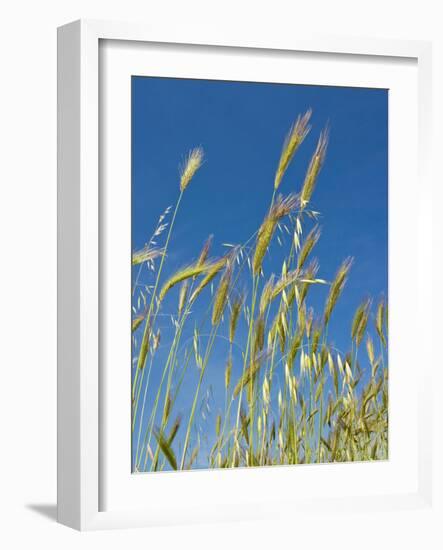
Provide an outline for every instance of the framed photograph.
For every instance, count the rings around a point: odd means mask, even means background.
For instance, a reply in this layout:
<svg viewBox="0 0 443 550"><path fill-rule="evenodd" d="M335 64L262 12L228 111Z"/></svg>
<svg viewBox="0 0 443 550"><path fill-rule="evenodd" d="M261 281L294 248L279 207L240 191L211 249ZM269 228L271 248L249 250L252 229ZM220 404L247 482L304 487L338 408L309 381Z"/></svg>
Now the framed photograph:
<svg viewBox="0 0 443 550"><path fill-rule="evenodd" d="M80 21L58 29L58 226L59 230L58 391L58 521L80 530L288 516L335 507L373 511L431 507L432 485L429 382L432 352L423 318L431 318L432 291L424 268L433 258L426 236L432 222L427 205L432 190L429 175L431 50L429 43L304 36L278 40L190 37L130 24Z"/></svg>

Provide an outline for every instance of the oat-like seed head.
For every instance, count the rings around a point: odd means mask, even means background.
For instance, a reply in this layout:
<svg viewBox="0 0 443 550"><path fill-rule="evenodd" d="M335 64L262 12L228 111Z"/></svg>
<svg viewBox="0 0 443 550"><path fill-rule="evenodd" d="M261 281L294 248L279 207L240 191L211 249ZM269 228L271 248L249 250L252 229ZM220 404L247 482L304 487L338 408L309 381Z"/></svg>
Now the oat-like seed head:
<svg viewBox="0 0 443 550"><path fill-rule="evenodd" d="M133 253L132 258L132 264L133 266L141 264L145 262L149 262L153 260L158 257L162 256L164 252L163 249L152 247L146 247L138 251Z"/></svg>

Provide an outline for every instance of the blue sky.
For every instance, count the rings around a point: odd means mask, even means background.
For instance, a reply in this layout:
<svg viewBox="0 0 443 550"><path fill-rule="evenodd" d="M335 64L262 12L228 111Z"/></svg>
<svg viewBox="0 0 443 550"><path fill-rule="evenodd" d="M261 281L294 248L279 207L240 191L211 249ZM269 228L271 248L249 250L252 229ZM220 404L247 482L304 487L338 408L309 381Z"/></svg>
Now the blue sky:
<svg viewBox="0 0 443 550"><path fill-rule="evenodd" d="M191 147L203 146L206 161L184 194L164 270L164 278L197 257L204 241L210 233L214 235L212 255L221 255L227 250L221 244L244 242L257 230L268 208L273 189L274 176L285 135L298 114L312 108L311 131L298 151L283 180L280 191L284 194L300 190L306 170L321 129L329 123L330 140L326 158L311 204L321 215L322 236L314 252L320 263L319 276L331 281L342 259L352 255L355 260L345 291L337 306L329 334L339 348L348 346L350 326L355 309L364 298L371 296L376 300L382 295L387 296L387 262L388 94L387 90L336 87L133 77L132 86L132 250L140 249L149 239L160 215L167 206L175 204L179 193L178 166ZM211 411L218 408L217 386L221 383L220 373L209 374L204 388L213 387ZM318 288L310 303L320 312L324 304L326 289ZM277 253L267 258L267 271L280 273L281 259ZM176 291L165 304L165 314L176 306ZM165 317L163 323L166 345L170 321ZM151 385L158 381L154 368ZM185 400L176 404L186 408Z"/></svg>

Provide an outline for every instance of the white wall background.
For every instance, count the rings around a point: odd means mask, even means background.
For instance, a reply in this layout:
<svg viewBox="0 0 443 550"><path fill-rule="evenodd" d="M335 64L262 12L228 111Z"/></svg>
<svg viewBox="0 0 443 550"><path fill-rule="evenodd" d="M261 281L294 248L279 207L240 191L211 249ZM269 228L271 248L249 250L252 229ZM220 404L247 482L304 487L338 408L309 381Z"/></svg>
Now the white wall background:
<svg viewBox="0 0 443 550"><path fill-rule="evenodd" d="M108 548L132 547L191 548L239 548L246 546L260 548L309 546L317 549L327 544L329 548L442 548L442 528L437 527L437 513L443 520L440 507L434 514L403 512L387 517L366 517L360 514L305 519L301 524L295 516L291 525L276 522L197 527L79 534L54 523L56 488L56 102L56 27L79 17L89 18L144 21L151 24L166 19L172 26L205 27L209 36L212 28L234 27L238 33L253 26L265 35L296 33L299 27L325 33L434 40L435 152L438 161L442 145L443 21L440 0L369 0L362 2L351 0L270 0L212 0L156 0L70 0L48 1L15 0L1 5L0 162L0 373L0 546L8 549L28 546L40 548L96 548L104 545ZM439 300L442 275L440 262L434 274ZM435 408L441 419L440 392L437 387ZM441 168L436 161L435 179L443 183ZM441 444L442 424L437 422L434 430ZM438 235L435 246L443 250L443 238ZM435 215L441 216L441 206L434 201ZM437 466L437 481L441 483L441 461ZM434 336L438 339L437 316L434 325Z"/></svg>

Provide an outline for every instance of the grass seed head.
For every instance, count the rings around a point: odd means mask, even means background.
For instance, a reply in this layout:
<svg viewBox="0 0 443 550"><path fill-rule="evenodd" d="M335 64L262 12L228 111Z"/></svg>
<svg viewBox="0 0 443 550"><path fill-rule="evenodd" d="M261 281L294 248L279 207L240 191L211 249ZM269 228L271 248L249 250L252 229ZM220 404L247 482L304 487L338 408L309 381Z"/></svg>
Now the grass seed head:
<svg viewBox="0 0 443 550"><path fill-rule="evenodd" d="M321 132L317 146L308 168L305 178L301 193L301 207L304 208L309 202L313 193L319 173L323 164L329 139L329 130L327 128Z"/></svg>
<svg viewBox="0 0 443 550"><path fill-rule="evenodd" d="M376 316L376 320L375 324L377 332L384 346L386 346L386 341L385 336L383 331L384 317L385 317L384 313L385 305L383 300L380 300L380 301L377 308Z"/></svg>
<svg viewBox="0 0 443 550"><path fill-rule="evenodd" d="M316 244L320 238L321 232L318 226L315 226L310 232L306 238L300 251L298 258L297 265L298 269L302 269L309 255Z"/></svg>
<svg viewBox="0 0 443 550"><path fill-rule="evenodd" d="M195 174L201 166L203 162L204 152L200 146L191 150L182 166L180 168L180 188L181 192L185 191Z"/></svg>
<svg viewBox="0 0 443 550"><path fill-rule="evenodd" d="M231 353L228 358L228 359L225 370L225 388L227 391L230 385L232 370L232 358Z"/></svg>
<svg viewBox="0 0 443 550"><path fill-rule="evenodd" d="M366 347L369 360L371 367L375 362L375 358L374 347L372 339L369 335L366 341Z"/></svg>
<svg viewBox="0 0 443 550"><path fill-rule="evenodd" d="M312 113L310 109L302 116L299 116L288 132L285 139L282 150L277 170L275 175L274 186L275 190L279 187L284 174L298 148L304 140L310 129L310 127L308 123Z"/></svg>
<svg viewBox="0 0 443 550"><path fill-rule="evenodd" d="M295 194L291 194L284 198L280 194L276 199L269 211L258 231L256 246L253 261L253 271L256 275L260 273L261 268L264 257L267 251L278 222L284 217L292 213L299 204L299 197Z"/></svg>
<svg viewBox="0 0 443 550"><path fill-rule="evenodd" d="M270 402L270 387L268 379L267 375L266 377L265 375L263 383L262 390L263 399L265 406L268 406Z"/></svg>
<svg viewBox="0 0 443 550"><path fill-rule="evenodd" d="M262 354L257 355L249 365L242 375L234 389L233 396L237 397L240 392L247 386L251 380L253 380L258 373L263 363L268 357L268 351L266 350L261 353Z"/></svg>
<svg viewBox="0 0 443 550"><path fill-rule="evenodd" d="M199 257L197 261L197 265L202 265L206 262L212 243L213 239L213 235L210 235L205 242L201 251Z"/></svg>
<svg viewBox="0 0 443 550"><path fill-rule="evenodd" d="M299 276L298 270L291 270L280 278L275 284L272 289L270 300L274 300L280 294L285 292L286 288L294 284L297 280Z"/></svg>
<svg viewBox="0 0 443 550"><path fill-rule="evenodd" d="M133 266L141 264L145 262L150 262L163 254L163 249L152 247L146 247L141 250L133 253L132 258L132 264Z"/></svg>
<svg viewBox="0 0 443 550"><path fill-rule="evenodd" d="M153 351L156 351L158 348L160 344L161 340L161 333L160 329L158 329L156 334L154 334L153 339Z"/></svg>
<svg viewBox="0 0 443 550"><path fill-rule="evenodd" d="M229 329L229 340L231 344L233 343L241 309L243 305L244 301L244 297L241 295L236 297L233 301L231 308L231 313Z"/></svg>
<svg viewBox="0 0 443 550"><path fill-rule="evenodd" d="M212 316L212 324L216 325L220 322L225 308L228 301L229 290L232 276L232 264L228 264L220 281L217 291L215 295Z"/></svg>
<svg viewBox="0 0 443 550"><path fill-rule="evenodd" d="M226 255L218 260L213 262L211 266L207 271L206 275L201 281L197 287L193 292L190 297L190 303L194 302L195 300L205 287L210 284L213 280L220 272L226 265L228 258Z"/></svg>
<svg viewBox="0 0 443 550"><path fill-rule="evenodd" d="M189 281L187 280L182 283L182 284L180 288L179 298L178 311L179 316L180 316L184 308L188 292Z"/></svg>
<svg viewBox="0 0 443 550"><path fill-rule="evenodd" d="M214 262L206 262L201 265L193 264L183 268L179 270L170 277L164 284L159 294L159 301L161 302L164 298L168 291L172 288L177 284L188 279L210 271L215 266Z"/></svg>
<svg viewBox="0 0 443 550"><path fill-rule="evenodd" d="M135 332L139 327L142 323L145 317L145 314L140 314L133 318L132 323L132 332Z"/></svg>
<svg viewBox="0 0 443 550"><path fill-rule="evenodd" d="M341 294L346 283L347 278L348 274L353 262L353 258L347 258L341 265L339 269L333 282L332 282L325 306L324 317L325 325L328 324L330 317L339 297Z"/></svg>
<svg viewBox="0 0 443 550"><path fill-rule="evenodd" d="M150 343L151 329L150 325L147 325L145 331L141 344L139 354L138 364L140 369L143 369L145 365L147 356L149 352L150 347Z"/></svg>
<svg viewBox="0 0 443 550"><path fill-rule="evenodd" d="M257 320L255 324L254 339L253 354L255 355L263 350L264 345L265 327L265 320L261 315Z"/></svg>
<svg viewBox="0 0 443 550"><path fill-rule="evenodd" d="M355 341L356 339L357 346L360 346L364 336L369 318L369 314L371 306L371 300L369 299L364 302L363 307L363 313L360 320L355 336Z"/></svg>
<svg viewBox="0 0 443 550"><path fill-rule="evenodd" d="M259 307L260 315L264 315L265 312L268 306L271 301L272 293L274 286L274 281L275 277L273 273L263 287L262 293L261 295Z"/></svg>

